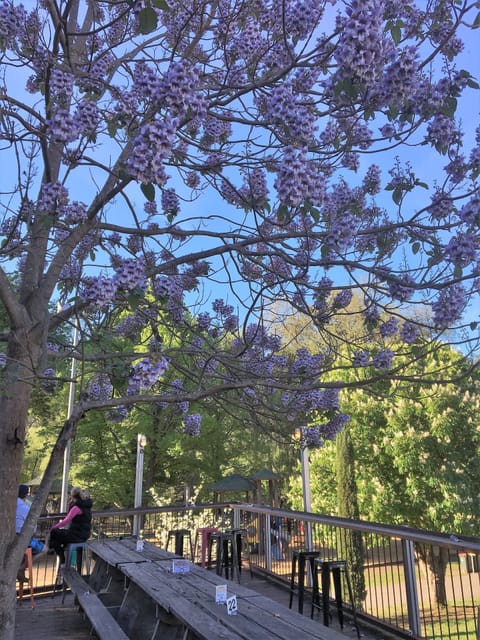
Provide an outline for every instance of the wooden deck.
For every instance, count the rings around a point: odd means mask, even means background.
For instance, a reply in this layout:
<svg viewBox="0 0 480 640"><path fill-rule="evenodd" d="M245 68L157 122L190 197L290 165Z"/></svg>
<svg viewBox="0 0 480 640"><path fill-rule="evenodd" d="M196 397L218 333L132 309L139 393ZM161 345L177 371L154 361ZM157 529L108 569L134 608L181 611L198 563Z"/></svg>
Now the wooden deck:
<svg viewBox="0 0 480 640"><path fill-rule="evenodd" d="M63 606L61 593L57 592L56 596L44 595L35 597L35 609L31 608L30 601L25 599L23 603L17 605L15 640L91 640L90 625L78 611L71 594L67 593ZM284 587L278 586L262 577L256 577L251 578L246 571L244 577L242 574L242 585L254 590L288 607L289 597L288 591ZM387 635L374 633L361 627L362 635L362 640L383 640ZM355 628L346 622L343 632L346 639L356 640ZM332 621L332 629L340 631L335 615ZM309 616L310 608L308 600L305 607L305 614ZM317 623L322 624L320 618Z"/></svg>

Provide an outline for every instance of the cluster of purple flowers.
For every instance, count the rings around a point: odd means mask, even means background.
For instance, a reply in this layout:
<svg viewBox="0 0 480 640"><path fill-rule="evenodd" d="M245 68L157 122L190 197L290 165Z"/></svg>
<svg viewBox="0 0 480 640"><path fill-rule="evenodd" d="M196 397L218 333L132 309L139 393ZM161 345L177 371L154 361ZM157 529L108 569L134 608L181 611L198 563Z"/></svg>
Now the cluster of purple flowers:
<svg viewBox="0 0 480 640"><path fill-rule="evenodd" d="M446 251L451 262L455 265L460 267L464 267L473 262L477 259L479 244L477 239L473 233L458 233L457 235L452 237L446 247Z"/></svg>
<svg viewBox="0 0 480 640"><path fill-rule="evenodd" d="M414 344L416 341L420 333L420 330L418 326L412 322L406 321L401 326L399 334L401 338L405 343L410 344Z"/></svg>
<svg viewBox="0 0 480 640"><path fill-rule="evenodd" d="M86 388L86 392L88 399L95 401L104 401L112 398L113 388L109 375L105 372L101 372L94 375L88 382Z"/></svg>
<svg viewBox="0 0 480 640"><path fill-rule="evenodd" d="M374 354L372 362L373 366L378 369L388 370L392 367L394 355L393 351L389 349L381 349L375 354Z"/></svg>
<svg viewBox="0 0 480 640"><path fill-rule="evenodd" d="M113 279L112 279L102 275L84 278L83 287L80 294L83 301L90 303L96 308L100 309L112 303L115 298L117 290L117 287Z"/></svg>
<svg viewBox="0 0 480 640"><path fill-rule="evenodd" d="M165 372L168 367L168 360L162 356L158 356L154 358L144 358L134 366L128 381L127 395L135 395L143 391L149 390L159 379Z"/></svg>
<svg viewBox="0 0 480 640"><path fill-rule="evenodd" d="M41 386L43 391L48 394L51 394L55 392L57 388L57 373L54 369L50 368L46 368L43 373L43 376L41 382Z"/></svg>
<svg viewBox="0 0 480 640"><path fill-rule="evenodd" d="M114 283L117 289L121 289L129 291L137 287L144 289L146 285L145 266L145 262L143 258L124 259L121 264L117 267L114 278Z"/></svg>
<svg viewBox="0 0 480 640"><path fill-rule="evenodd" d="M276 189L281 203L288 206L298 207L307 200L314 205L320 205L323 201L325 189L325 180L314 163L308 161L306 151L299 151L291 147L286 147L284 151L283 158L278 170L274 185Z"/></svg>
<svg viewBox="0 0 480 640"><path fill-rule="evenodd" d="M128 415L128 410L126 406L121 405L110 409L107 413L107 419L115 423L120 423L126 419Z"/></svg>
<svg viewBox="0 0 480 640"><path fill-rule="evenodd" d="M184 433L191 436L198 436L200 433L201 422L202 416L199 414L189 414L184 417Z"/></svg>
<svg viewBox="0 0 480 640"><path fill-rule="evenodd" d="M127 168L133 177L144 184L153 183L163 187L167 179L163 164L164 160L170 157L178 124L177 119L167 116L163 119L157 118L143 125L133 144L133 150L127 161Z"/></svg>
<svg viewBox="0 0 480 640"><path fill-rule="evenodd" d="M42 185L40 196L38 202L38 210L46 213L50 215L63 215L68 204L68 191L65 186L58 182L53 183L46 183Z"/></svg>
<svg viewBox="0 0 480 640"><path fill-rule="evenodd" d="M387 321L380 324L379 329L380 334L383 338L387 337L391 337L395 335L398 330L398 319L394 317L390 317Z"/></svg>
<svg viewBox="0 0 480 640"><path fill-rule="evenodd" d="M437 299L432 305L433 318L435 326L441 329L447 329L455 323L461 317L466 304L467 298L466 292L463 286L458 283L441 291Z"/></svg>
<svg viewBox="0 0 480 640"><path fill-rule="evenodd" d="M352 365L355 367L366 367L370 365L370 356L367 350L354 350L352 360Z"/></svg>

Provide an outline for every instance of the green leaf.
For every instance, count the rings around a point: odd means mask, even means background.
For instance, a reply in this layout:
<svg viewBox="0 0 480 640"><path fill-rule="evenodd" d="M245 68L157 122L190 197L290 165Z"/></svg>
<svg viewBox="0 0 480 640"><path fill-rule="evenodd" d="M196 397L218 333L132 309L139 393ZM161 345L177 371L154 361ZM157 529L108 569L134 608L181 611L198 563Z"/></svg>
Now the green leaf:
<svg viewBox="0 0 480 640"><path fill-rule="evenodd" d="M480 13L478 13L472 25L473 28L477 28L480 27Z"/></svg>
<svg viewBox="0 0 480 640"><path fill-rule="evenodd" d="M396 26L393 26L390 30L393 39L396 45L401 41L401 31L400 27Z"/></svg>
<svg viewBox="0 0 480 640"><path fill-rule="evenodd" d="M470 325L470 329L473 330L477 329L478 323L476 322L471 322Z"/></svg>
<svg viewBox="0 0 480 640"><path fill-rule="evenodd" d="M146 7L140 11L138 16L139 24L139 31L144 34L150 33L156 29L158 22L157 15L155 11L152 7Z"/></svg>
<svg viewBox="0 0 480 640"><path fill-rule="evenodd" d="M141 190L146 198L149 202L153 202L155 199L155 189L153 184L151 183L147 183L149 184L141 184Z"/></svg>
<svg viewBox="0 0 480 640"><path fill-rule="evenodd" d="M477 82L470 78L467 82L467 85L472 88L476 89L480 88L480 86Z"/></svg>
<svg viewBox="0 0 480 640"><path fill-rule="evenodd" d="M455 265L454 271L453 273L455 278L461 278L463 274L463 270L458 264L456 267Z"/></svg>
<svg viewBox="0 0 480 640"><path fill-rule="evenodd" d="M449 96L451 97L447 97L441 110L443 114L449 117L453 117L456 111L457 107L457 100L453 97Z"/></svg>
<svg viewBox="0 0 480 640"><path fill-rule="evenodd" d="M412 251L415 256L419 251L421 247L421 246L420 242L417 241L412 244Z"/></svg>
<svg viewBox="0 0 480 640"><path fill-rule="evenodd" d="M164 10L168 10L168 4L164 1L166 0L152 0L152 4L159 9Z"/></svg>
<svg viewBox="0 0 480 640"><path fill-rule="evenodd" d="M420 181L417 180L415 183L416 185L421 187L425 189L427 189L429 188L427 183Z"/></svg>
<svg viewBox="0 0 480 640"><path fill-rule="evenodd" d="M393 201L398 205L400 204L402 199L403 193L403 191L399 189L394 189L392 196Z"/></svg>

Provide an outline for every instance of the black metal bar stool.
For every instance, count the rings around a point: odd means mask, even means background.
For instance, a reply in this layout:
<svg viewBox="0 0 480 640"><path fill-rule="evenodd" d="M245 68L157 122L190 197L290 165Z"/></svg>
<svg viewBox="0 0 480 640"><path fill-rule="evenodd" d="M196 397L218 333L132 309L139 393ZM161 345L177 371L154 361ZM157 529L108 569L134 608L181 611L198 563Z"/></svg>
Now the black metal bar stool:
<svg viewBox="0 0 480 640"><path fill-rule="evenodd" d="M343 629L344 623L342 591L342 574L344 576L350 600L350 604L352 612L354 625L356 629L357 637L360 638L360 633L357 621L352 588L347 568L347 563L343 560L324 560L317 557L314 561L312 601L311 610L311 617L313 618L314 609L322 606L323 610L323 622L325 626L329 626L330 618L330 587L331 577L333 577L334 593L340 627ZM320 606L319 580L317 575L321 572L321 587L322 603Z"/></svg>
<svg viewBox="0 0 480 640"><path fill-rule="evenodd" d="M169 530L167 538L166 548L168 551L169 545L171 540L174 540L174 553L179 556L184 556L184 544L185 540L188 540L190 547L190 557L193 562L193 548L191 534L190 530L184 529L177 529L175 530Z"/></svg>
<svg viewBox="0 0 480 640"><path fill-rule="evenodd" d="M250 572L250 576L253 577L253 574L251 562L250 549L248 541L248 532L246 528L239 528L235 529L229 529L224 533L233 533L235 540L239 574L241 575L242 567L242 555L245 551L247 558Z"/></svg>
<svg viewBox="0 0 480 640"><path fill-rule="evenodd" d="M238 582L240 581L239 562L237 551L237 535L231 532L219 532L210 534L210 542L208 556L208 567L211 563L212 549L215 544L216 552L216 573L221 576L225 570L225 577L228 579L236 574Z"/></svg>
<svg viewBox="0 0 480 640"><path fill-rule="evenodd" d="M309 563L313 577L314 569L314 560L319 557L319 552L315 551L294 550L292 556L292 560L290 584L290 595L289 608L292 608L293 597L295 589L295 579L298 562L298 580L297 584L298 598L298 612L303 614L303 608L305 588L306 566L307 560Z"/></svg>

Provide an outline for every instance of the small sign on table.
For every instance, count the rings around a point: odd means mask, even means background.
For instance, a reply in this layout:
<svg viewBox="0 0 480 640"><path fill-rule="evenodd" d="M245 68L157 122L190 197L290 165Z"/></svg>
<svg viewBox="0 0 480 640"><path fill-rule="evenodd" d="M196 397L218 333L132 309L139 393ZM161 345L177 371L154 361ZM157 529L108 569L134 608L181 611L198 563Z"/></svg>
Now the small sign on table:
<svg viewBox="0 0 480 640"><path fill-rule="evenodd" d="M227 585L218 585L217 587L216 585L215 602L218 604L222 603L220 604L226 603L227 599Z"/></svg>
<svg viewBox="0 0 480 640"><path fill-rule="evenodd" d="M182 559L176 559L172 560L172 573L185 573L190 571L190 564L188 560Z"/></svg>

